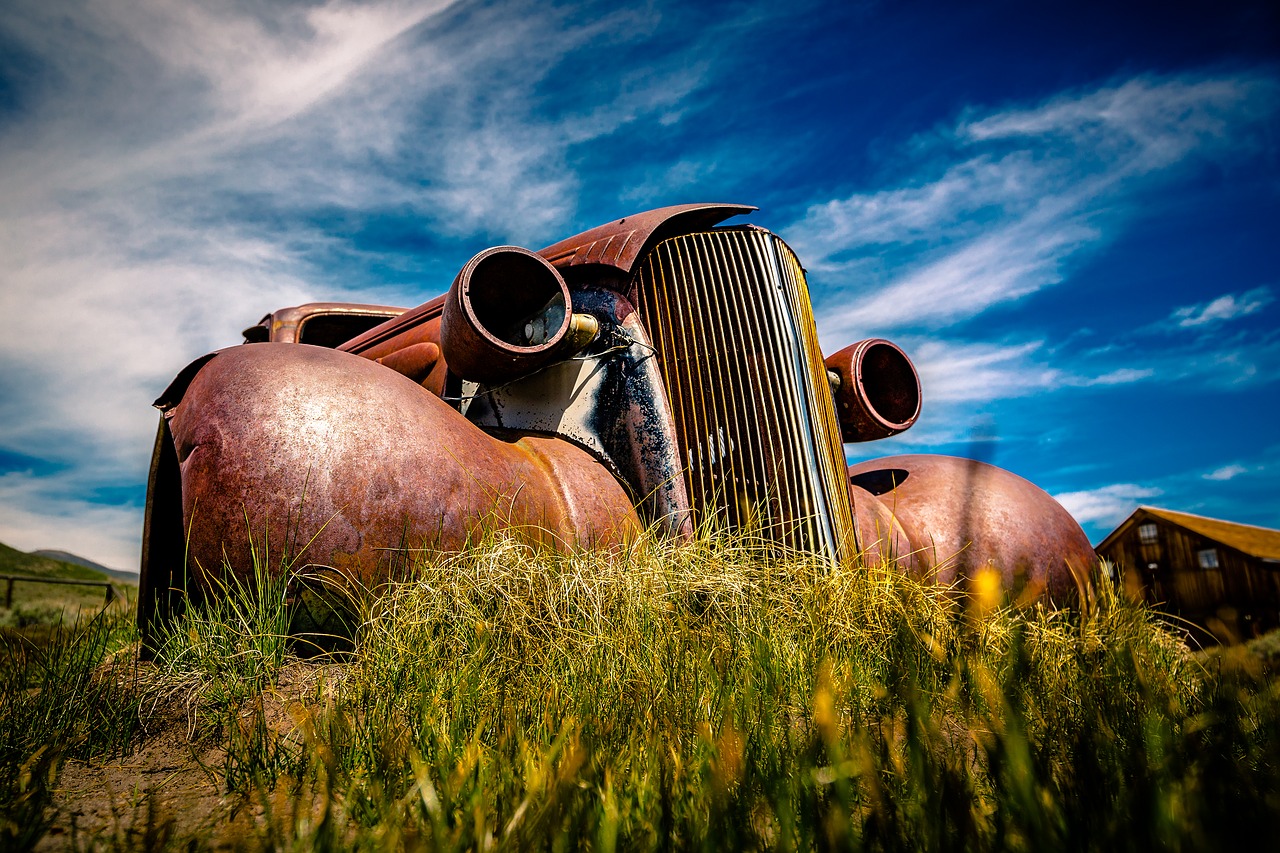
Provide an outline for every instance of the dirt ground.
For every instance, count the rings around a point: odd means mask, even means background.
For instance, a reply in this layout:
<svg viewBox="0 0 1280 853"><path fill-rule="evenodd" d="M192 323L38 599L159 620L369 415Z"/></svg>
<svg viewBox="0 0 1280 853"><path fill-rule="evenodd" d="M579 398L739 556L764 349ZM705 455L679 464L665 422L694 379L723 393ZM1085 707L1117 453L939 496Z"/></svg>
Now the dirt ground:
<svg viewBox="0 0 1280 853"><path fill-rule="evenodd" d="M41 851L112 849L148 850L157 848L231 850L260 849L267 838L263 803L239 794L228 794L221 775L226 753L221 737L197 731L194 710L185 697L173 696L143 708L142 726L132 751L126 757L97 761L68 760L63 764L53 796L54 823L35 849ZM320 668L297 662L286 668L276 688L263 698L268 725L282 734L292 734L298 705L313 690Z"/></svg>

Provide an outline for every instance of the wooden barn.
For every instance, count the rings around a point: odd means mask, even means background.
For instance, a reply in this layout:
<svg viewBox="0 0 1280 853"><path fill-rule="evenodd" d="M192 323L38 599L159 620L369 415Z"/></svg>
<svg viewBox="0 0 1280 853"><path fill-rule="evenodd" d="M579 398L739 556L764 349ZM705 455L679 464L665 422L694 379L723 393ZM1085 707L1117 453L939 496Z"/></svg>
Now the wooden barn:
<svg viewBox="0 0 1280 853"><path fill-rule="evenodd" d="M1221 642L1244 640L1280 626L1280 531L1151 507L1140 507L1097 546L1097 553L1117 567L1130 594L1142 598L1160 610L1203 627Z"/></svg>

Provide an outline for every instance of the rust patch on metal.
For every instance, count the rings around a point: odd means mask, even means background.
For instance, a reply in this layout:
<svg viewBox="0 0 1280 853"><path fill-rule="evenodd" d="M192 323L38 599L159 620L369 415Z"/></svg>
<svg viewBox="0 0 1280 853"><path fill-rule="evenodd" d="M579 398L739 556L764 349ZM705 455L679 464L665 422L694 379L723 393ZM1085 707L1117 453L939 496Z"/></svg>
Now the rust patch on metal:
<svg viewBox="0 0 1280 853"><path fill-rule="evenodd" d="M293 343L304 342L333 347L342 342L324 334L317 335L325 340L307 340L306 325L312 321L336 320L360 333L366 328L402 314L406 309L398 307L369 304L329 302L315 302L276 310L263 317L259 323L245 329L242 333L247 343L272 342Z"/></svg>
<svg viewBox="0 0 1280 853"><path fill-rule="evenodd" d="M622 276L621 283L629 282L637 261L653 246L669 237L708 229L731 217L758 210L753 206L729 204L700 203L664 207L628 216L568 238L541 250L540 254L556 267L568 273L568 268L583 266L606 268Z"/></svg>
<svg viewBox="0 0 1280 853"><path fill-rule="evenodd" d="M440 347L434 342L426 341L411 345L375 359L377 363L387 366L417 383L422 383L429 375L439 361L441 354Z"/></svg>
<svg viewBox="0 0 1280 853"><path fill-rule="evenodd" d="M487 527L506 529L559 548L616 542L638 531L639 521L624 488L585 452L568 445L552 448L542 439L487 435L413 382L366 359L328 349L257 343L222 351L198 373L168 417L181 476L182 515L188 535L190 563L197 585L207 590L225 562L236 572L248 572L254 551L277 571L287 566L330 566L367 583L377 583L390 555L405 547L456 550Z"/></svg>
<svg viewBox="0 0 1280 853"><path fill-rule="evenodd" d="M1081 594L1080 582L1097 563L1097 557L1081 527L1060 504L1040 488L1009 471L979 461L936 455L903 455L862 462L848 468L860 522L883 518L883 510L868 503L876 500L901 526L915 557L903 567L943 584L958 584L960 588L981 569L998 570L1007 590L1045 592L1056 602L1065 602Z"/></svg>
<svg viewBox="0 0 1280 853"><path fill-rule="evenodd" d="M439 296L410 310L337 347L339 351L349 352L379 362L389 358L395 363L397 353L427 344L439 347L441 319L445 296ZM442 357L437 357L432 366L419 378L415 379L422 387L438 397L443 396L447 377L447 365Z"/></svg>

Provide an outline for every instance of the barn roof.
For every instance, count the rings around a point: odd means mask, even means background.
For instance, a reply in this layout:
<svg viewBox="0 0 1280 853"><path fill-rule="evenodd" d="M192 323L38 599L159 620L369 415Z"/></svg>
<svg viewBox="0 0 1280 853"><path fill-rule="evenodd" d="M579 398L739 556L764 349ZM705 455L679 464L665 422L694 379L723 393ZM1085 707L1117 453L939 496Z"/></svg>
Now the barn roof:
<svg viewBox="0 0 1280 853"><path fill-rule="evenodd" d="M1146 506L1141 506L1098 545L1099 550L1107 546L1140 515L1151 515L1185 528L1191 531L1252 556L1263 559L1280 560L1280 530L1209 518L1193 514Z"/></svg>

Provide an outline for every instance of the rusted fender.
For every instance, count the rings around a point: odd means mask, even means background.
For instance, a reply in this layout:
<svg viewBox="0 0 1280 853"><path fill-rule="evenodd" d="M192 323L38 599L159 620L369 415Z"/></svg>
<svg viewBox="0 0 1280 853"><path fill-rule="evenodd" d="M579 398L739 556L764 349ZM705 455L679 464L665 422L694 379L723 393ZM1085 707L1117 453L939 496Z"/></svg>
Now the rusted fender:
<svg viewBox="0 0 1280 853"><path fill-rule="evenodd" d="M973 460L933 455L902 455L857 463L848 469L859 531L873 556L888 555L913 574L962 587L982 568L991 567L1000 572L1005 589L1025 600L1046 593L1059 604L1088 593L1088 582L1098 559L1081 527L1065 509L1041 488L1004 469ZM869 533L883 531L879 542Z"/></svg>
<svg viewBox="0 0 1280 853"><path fill-rule="evenodd" d="M589 454L563 440L518 434L488 435L413 381L368 359L323 348L268 343L245 345L221 351L205 364L166 415L181 476L181 504L189 545L189 566L203 589L225 558L237 573L249 571L251 544L277 568L286 554L294 565L330 566L365 582L378 582L391 554L402 547L458 550L483 527L509 528L554 547L604 547L635 534L641 525L623 487Z"/></svg>
<svg viewBox="0 0 1280 853"><path fill-rule="evenodd" d="M758 210L756 206L716 203L697 203L664 207L631 215L568 238L541 250L539 254L569 278L574 278L571 267L610 268L621 276L616 282L624 287L630 279L635 264L650 248L668 237L708 229L733 216Z"/></svg>

